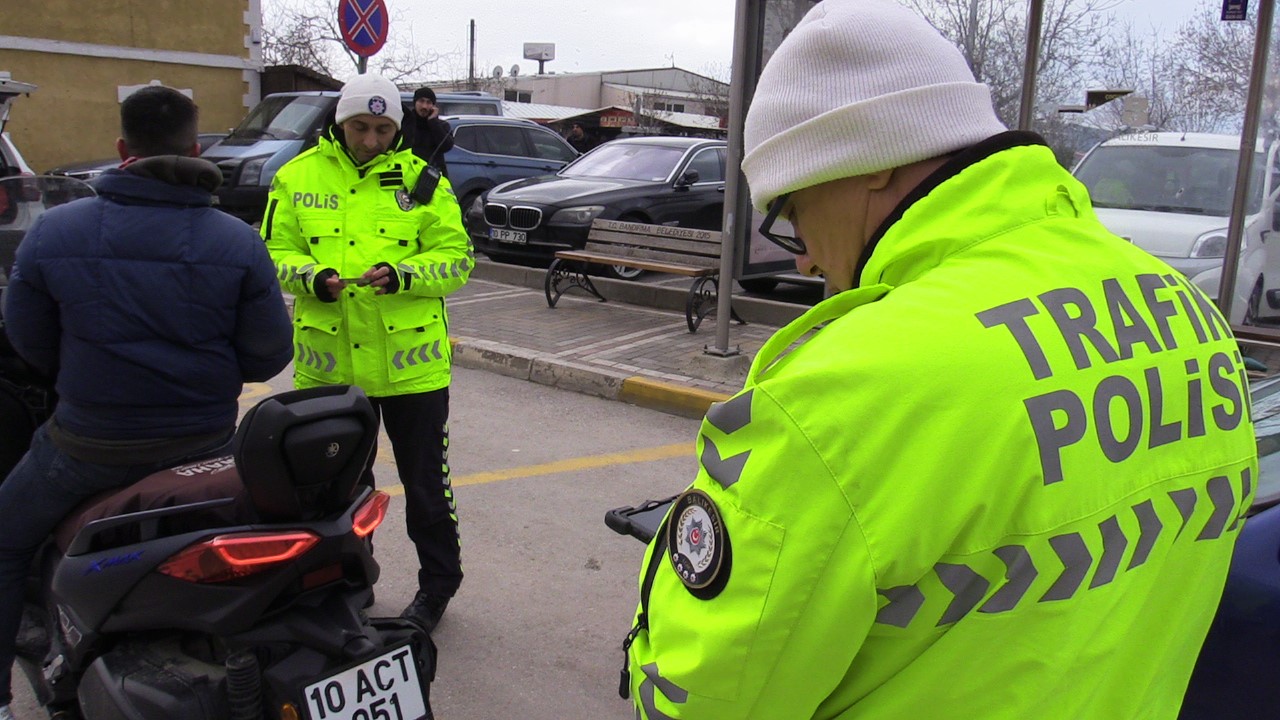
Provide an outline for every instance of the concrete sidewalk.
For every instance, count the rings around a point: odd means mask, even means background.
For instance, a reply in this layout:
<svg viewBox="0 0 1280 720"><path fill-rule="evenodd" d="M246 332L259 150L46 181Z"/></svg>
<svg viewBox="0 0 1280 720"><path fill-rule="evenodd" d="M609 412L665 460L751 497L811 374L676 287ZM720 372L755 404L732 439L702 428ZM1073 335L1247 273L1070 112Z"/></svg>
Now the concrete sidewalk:
<svg viewBox="0 0 1280 720"><path fill-rule="evenodd" d="M716 316L705 317L697 333L688 333L684 315L684 303L689 284L687 277L641 283L592 278L609 301L604 303L576 291L564 295L554 309L547 307L543 290L544 270L479 260L468 284L447 301L456 364L684 415L701 416L712 402L724 400L741 388L752 358L764 342L779 328L809 308L802 305L735 296L734 307L749 324L730 326L729 348L738 348L739 354L728 359L705 353L704 348L716 345Z"/></svg>

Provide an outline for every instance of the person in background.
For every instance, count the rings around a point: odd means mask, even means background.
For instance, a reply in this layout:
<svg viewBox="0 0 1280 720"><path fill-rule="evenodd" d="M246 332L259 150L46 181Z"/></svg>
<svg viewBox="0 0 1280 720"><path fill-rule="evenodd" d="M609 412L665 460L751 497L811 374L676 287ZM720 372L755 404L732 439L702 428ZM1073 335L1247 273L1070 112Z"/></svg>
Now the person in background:
<svg viewBox="0 0 1280 720"><path fill-rule="evenodd" d="M580 153L585 153L593 147L593 144L587 136L581 123L575 122L565 137L566 141L576 150Z"/></svg>
<svg viewBox="0 0 1280 720"><path fill-rule="evenodd" d="M440 118L434 90L428 87L420 87L415 91L413 104L411 112L406 113L402 122L402 131L414 154L428 164L440 170L441 174L448 178L448 171L445 155L454 145L454 140L449 123Z"/></svg>
<svg viewBox="0 0 1280 720"><path fill-rule="evenodd" d="M403 613L431 632L462 582L459 528L448 469L448 422L451 358L445 297L463 287L474 265L473 249L462 225L460 208L447 179L427 172L427 165L401 144L398 88L384 76L359 74L345 85L336 107L335 120L316 145L288 162L275 177L261 231L286 290L295 296L295 383L299 388L348 383L361 386L378 410L391 443L406 499L406 522L419 559L418 592Z"/></svg>
<svg viewBox="0 0 1280 720"><path fill-rule="evenodd" d="M1035 133L1005 130L959 52L920 16L890 0L823 0L782 41L763 71L745 122L743 168L764 235L795 255L798 271L823 274L836 293L784 328L759 350L741 393L709 409L698 437L699 472L688 490L675 500L644 561L637 623L628 638L623 685L642 718L1104 719L1175 718L1220 596L1258 471L1243 362L1227 323L1209 298L1167 265L1107 231L1096 218L1088 194Z"/></svg>
<svg viewBox="0 0 1280 720"><path fill-rule="evenodd" d="M36 550L62 518L84 499L103 491L126 486L166 467L230 452L243 383L268 381L287 365L292 354L292 330L274 267L252 227L211 207L211 194L222 181L218 167L197 157L197 105L175 89L151 85L131 94L121 103L120 169L107 170L95 183L98 196L55 207L40 216L19 245L13 274L4 296L4 327L15 350L37 373L56 378L57 406L53 417L37 429L27 453L0 486L0 719L11 720L10 676L27 574Z"/></svg>

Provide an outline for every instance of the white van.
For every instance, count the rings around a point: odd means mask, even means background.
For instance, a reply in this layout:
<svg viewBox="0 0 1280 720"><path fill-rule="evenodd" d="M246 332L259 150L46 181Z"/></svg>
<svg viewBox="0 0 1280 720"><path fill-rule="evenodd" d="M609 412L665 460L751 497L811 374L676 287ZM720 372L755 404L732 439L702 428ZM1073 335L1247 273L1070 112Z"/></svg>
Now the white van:
<svg viewBox="0 0 1280 720"><path fill-rule="evenodd" d="M1217 298L1227 237L1227 229L1234 193L1240 143L1239 136L1195 133L1161 132L1130 134L1107 140L1094 147L1077 165L1072 173L1088 188L1099 219L1108 229L1168 263L1212 297ZM1280 251L1273 250L1277 218L1276 144L1266 153L1260 141L1253 161L1244 230L1230 320L1234 324L1252 324L1263 318L1280 318Z"/></svg>

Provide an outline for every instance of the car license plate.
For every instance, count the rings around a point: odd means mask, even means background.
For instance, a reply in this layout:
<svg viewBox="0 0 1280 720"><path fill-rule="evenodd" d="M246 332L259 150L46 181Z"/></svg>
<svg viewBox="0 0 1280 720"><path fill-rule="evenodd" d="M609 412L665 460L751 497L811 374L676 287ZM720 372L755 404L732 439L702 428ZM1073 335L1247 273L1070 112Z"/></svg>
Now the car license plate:
<svg viewBox="0 0 1280 720"><path fill-rule="evenodd" d="M519 244L523 244L527 243L527 232L504 229L492 228L489 230L491 239L501 242Z"/></svg>
<svg viewBox="0 0 1280 720"><path fill-rule="evenodd" d="M304 694L310 720L419 720L427 714L416 664L410 647L405 645L307 686Z"/></svg>

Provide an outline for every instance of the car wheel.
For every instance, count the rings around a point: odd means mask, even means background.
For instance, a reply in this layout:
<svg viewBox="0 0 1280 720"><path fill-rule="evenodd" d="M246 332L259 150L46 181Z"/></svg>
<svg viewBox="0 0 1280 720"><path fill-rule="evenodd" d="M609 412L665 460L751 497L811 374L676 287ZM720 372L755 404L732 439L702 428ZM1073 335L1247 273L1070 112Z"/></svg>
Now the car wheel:
<svg viewBox="0 0 1280 720"><path fill-rule="evenodd" d="M469 208L473 205L475 201L483 192L479 190L474 190L465 195L461 201L460 206L464 228L469 231L472 229L467 224L467 215Z"/></svg>
<svg viewBox="0 0 1280 720"><path fill-rule="evenodd" d="M606 267L604 273L607 277L624 280L635 280L644 275L645 271L625 266L612 265ZM640 215L634 214L626 214L617 219L622 222L643 223L648 224L648 219Z"/></svg>
<svg viewBox="0 0 1280 720"><path fill-rule="evenodd" d="M775 290L778 284L778 280L771 278L765 277L761 278L739 279L738 283L743 289L754 293L767 294Z"/></svg>

